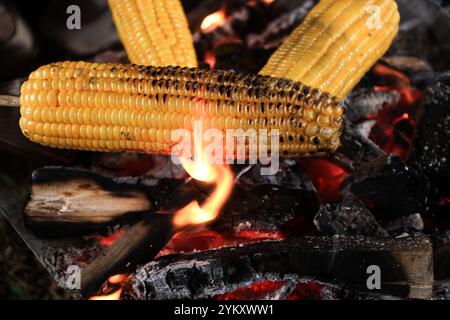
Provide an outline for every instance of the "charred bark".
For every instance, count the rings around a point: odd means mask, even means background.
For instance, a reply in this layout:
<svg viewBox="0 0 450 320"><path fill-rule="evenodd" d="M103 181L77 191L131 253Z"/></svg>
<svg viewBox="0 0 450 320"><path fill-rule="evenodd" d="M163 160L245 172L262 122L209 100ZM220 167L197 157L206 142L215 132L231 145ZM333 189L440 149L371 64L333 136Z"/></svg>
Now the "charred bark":
<svg viewBox="0 0 450 320"><path fill-rule="evenodd" d="M373 264L381 268L381 289L376 291L403 297L416 298L429 298L432 292L433 280L433 258L431 242L427 237L415 236L401 239L379 239L359 237L309 237L277 241L268 241L195 253L164 256L139 268L133 280L134 297L140 299L209 298L217 294L233 291L238 288L248 286L251 282L267 279L278 279L290 274L297 274L323 279L335 279L343 281L362 291L369 291L366 284L368 276L367 268Z"/></svg>

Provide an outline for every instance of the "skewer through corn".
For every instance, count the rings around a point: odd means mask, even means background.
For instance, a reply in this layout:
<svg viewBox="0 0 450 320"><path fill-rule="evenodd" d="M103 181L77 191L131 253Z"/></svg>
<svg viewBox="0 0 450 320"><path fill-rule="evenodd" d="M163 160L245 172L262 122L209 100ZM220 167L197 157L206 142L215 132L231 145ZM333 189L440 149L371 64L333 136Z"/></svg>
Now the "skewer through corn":
<svg viewBox="0 0 450 320"><path fill-rule="evenodd" d="M109 0L109 4L118 33L129 58L132 63L143 65L164 66L175 65L193 67L197 66L197 61L191 33L180 0Z"/></svg>
<svg viewBox="0 0 450 320"><path fill-rule="evenodd" d="M282 77L302 82L308 85L342 98L355 86L370 68L389 48L398 30L399 18L396 2L392 0L321 0L311 11L304 20L283 43L270 58L268 62L260 72L260 74Z"/></svg>
<svg viewBox="0 0 450 320"><path fill-rule="evenodd" d="M236 72L180 67L159 67L79 62L62 62L43 66L33 72L22 86L20 99L21 109L20 127L25 135L34 142L53 147L99 151L135 151L166 154L170 154L174 143L171 139L172 130L185 129L192 131L194 120L201 120L205 129L214 128L223 132L227 129L278 129L280 134L273 139L280 139L280 157L296 157L300 155L315 155L334 150L339 146L339 138L343 111L338 99L316 89L312 89L298 82L267 76L242 74Z"/></svg>

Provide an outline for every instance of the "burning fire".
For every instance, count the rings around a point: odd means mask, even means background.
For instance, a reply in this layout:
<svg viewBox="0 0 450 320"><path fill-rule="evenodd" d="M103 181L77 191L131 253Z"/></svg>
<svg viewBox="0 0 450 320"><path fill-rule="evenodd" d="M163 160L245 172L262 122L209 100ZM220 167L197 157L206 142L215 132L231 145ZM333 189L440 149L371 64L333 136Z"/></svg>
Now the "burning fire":
<svg viewBox="0 0 450 320"><path fill-rule="evenodd" d="M119 274L111 276L108 280L108 285L118 285L121 287L120 288L113 292L109 294L90 297L89 300L118 300L120 299L123 288L122 287L122 283L124 283L126 279L127 281L128 275L126 274Z"/></svg>
<svg viewBox="0 0 450 320"><path fill-rule="evenodd" d="M182 159L181 163L190 176L199 181L210 183L216 182L217 186L215 190L202 206L195 200L190 203L183 208L176 212L173 222L176 227L183 227L192 224L200 224L208 222L215 219L228 198L230 196L233 184L233 176L229 167L222 165L214 165L210 164L203 158L196 161L193 161Z"/></svg>
<svg viewBox="0 0 450 320"><path fill-rule="evenodd" d="M204 18L202 22L200 27L202 31L210 31L215 29L220 26L226 21L226 17L225 12L224 10L220 10L216 12L211 14Z"/></svg>

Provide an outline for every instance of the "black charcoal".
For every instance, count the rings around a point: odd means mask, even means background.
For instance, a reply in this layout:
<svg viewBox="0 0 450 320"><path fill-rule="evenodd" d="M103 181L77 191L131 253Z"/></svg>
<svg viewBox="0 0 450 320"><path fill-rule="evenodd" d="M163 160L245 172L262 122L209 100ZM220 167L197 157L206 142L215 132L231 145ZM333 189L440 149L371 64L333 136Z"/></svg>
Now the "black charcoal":
<svg viewBox="0 0 450 320"><path fill-rule="evenodd" d="M401 216L406 216L417 213L423 213L427 211L427 202L429 190L429 182L427 177L408 165L397 156L393 155L389 155L380 157L369 163L365 164L345 179L341 186L341 192L344 194L353 194L359 197L374 214L377 217L381 217L391 220Z"/></svg>
<svg viewBox="0 0 450 320"><path fill-rule="evenodd" d="M413 142L412 150L408 159L408 164L421 170L430 180L438 195L450 195L450 187L449 187L450 173L450 86L443 83L437 83L425 91L425 97Z"/></svg>
<svg viewBox="0 0 450 320"><path fill-rule="evenodd" d="M346 199L339 203L324 204L314 218L314 222L316 226L323 234L332 236L333 235L360 235L378 237L383 236L387 236L387 232L380 226L372 214L360 201L352 199Z"/></svg>
<svg viewBox="0 0 450 320"><path fill-rule="evenodd" d="M422 232L424 228L424 224L421 215L418 213L407 216L401 217L389 223L386 229L390 235L395 237L404 235L408 235L414 233Z"/></svg>

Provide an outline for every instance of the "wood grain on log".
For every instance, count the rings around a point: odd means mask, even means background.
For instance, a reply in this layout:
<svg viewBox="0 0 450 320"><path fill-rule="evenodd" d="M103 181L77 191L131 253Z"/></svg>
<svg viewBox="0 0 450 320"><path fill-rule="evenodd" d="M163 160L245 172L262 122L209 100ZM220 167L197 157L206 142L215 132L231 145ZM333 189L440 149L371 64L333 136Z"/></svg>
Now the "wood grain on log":
<svg viewBox="0 0 450 320"><path fill-rule="evenodd" d="M267 241L236 247L230 247L202 252L166 256L149 263L138 269L133 281L133 294L139 299L208 298L218 294L232 291L240 287L247 286L253 282L271 278L275 275L297 274L303 276L317 277L321 280L329 279L342 281L364 292L370 291L366 284L368 277L367 268L371 265L379 266L381 273L381 289L376 291L407 298L428 298L432 295L433 279L433 258L431 242L426 236L417 236L401 239L379 239L359 237L309 237L277 241Z"/></svg>
<svg viewBox="0 0 450 320"><path fill-rule="evenodd" d="M154 203L182 182L181 180L169 179L154 179L150 178L144 179L122 178L113 179L98 175L87 171L61 167L47 167L33 171L33 180L31 197L25 209L25 218L28 227L41 237L53 237L83 234L99 230L106 226L116 224L124 221L128 223L134 222L144 214L152 209Z"/></svg>

